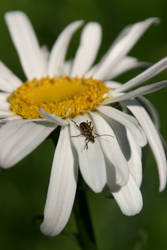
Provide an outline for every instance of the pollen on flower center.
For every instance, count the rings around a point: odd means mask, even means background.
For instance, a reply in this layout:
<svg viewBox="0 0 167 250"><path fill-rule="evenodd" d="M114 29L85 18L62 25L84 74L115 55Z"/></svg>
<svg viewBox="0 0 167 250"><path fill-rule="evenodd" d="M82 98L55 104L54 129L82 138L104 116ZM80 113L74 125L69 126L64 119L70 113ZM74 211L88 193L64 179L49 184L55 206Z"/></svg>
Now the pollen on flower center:
<svg viewBox="0 0 167 250"><path fill-rule="evenodd" d="M55 114L62 118L67 118L67 111L70 110L68 117L73 117L94 109L104 100L104 94L108 93L109 89L106 87L105 83L95 79L91 78L87 79L83 77L81 78L76 77L72 78L66 76L62 77L57 77L51 78L48 76L39 80L35 79L31 82L27 81L15 91L7 98L10 103L10 109L16 114L21 116L26 119L42 118L40 113L39 108L43 108L46 112L51 114Z"/></svg>

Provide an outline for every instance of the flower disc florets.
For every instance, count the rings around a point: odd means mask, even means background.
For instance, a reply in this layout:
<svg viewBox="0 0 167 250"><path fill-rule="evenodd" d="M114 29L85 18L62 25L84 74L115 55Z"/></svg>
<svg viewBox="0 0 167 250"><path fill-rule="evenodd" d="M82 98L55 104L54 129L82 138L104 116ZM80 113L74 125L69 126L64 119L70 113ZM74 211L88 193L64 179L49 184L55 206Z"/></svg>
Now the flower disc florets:
<svg viewBox="0 0 167 250"><path fill-rule="evenodd" d="M25 119L29 119L42 118L40 113L39 108L43 108L47 113L54 114L62 118L67 118L67 113L69 109L68 117L73 117L94 109L104 100L104 94L108 93L109 89L106 87L105 83L95 79L91 78L86 79L85 77L79 78L78 77L72 78L66 76L62 77L57 77L51 78L48 76L39 80L34 78L32 82L27 81L15 91L7 98L10 103L10 109L16 114L21 116Z"/></svg>

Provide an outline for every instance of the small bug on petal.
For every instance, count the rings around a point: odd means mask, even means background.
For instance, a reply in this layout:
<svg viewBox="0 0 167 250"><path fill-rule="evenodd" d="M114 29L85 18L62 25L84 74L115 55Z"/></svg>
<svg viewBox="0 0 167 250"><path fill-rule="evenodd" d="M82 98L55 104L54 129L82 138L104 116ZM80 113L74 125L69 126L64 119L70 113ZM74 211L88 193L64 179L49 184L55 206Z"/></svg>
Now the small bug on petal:
<svg viewBox="0 0 167 250"><path fill-rule="evenodd" d="M101 135L97 134L94 130L94 126L91 121L82 122L79 124L77 124L73 119L72 121L80 131L81 133L81 134L74 136L71 137L75 137L84 136L85 138L85 147L84 147L87 151L88 147L88 143L90 143L88 142L95 143L95 138L99 136L109 136L114 137L111 135Z"/></svg>

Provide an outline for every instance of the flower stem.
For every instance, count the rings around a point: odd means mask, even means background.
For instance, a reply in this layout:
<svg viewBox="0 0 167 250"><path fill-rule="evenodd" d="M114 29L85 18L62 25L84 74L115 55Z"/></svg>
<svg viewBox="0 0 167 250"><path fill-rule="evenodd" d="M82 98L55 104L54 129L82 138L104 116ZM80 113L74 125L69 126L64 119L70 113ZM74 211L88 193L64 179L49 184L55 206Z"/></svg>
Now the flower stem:
<svg viewBox="0 0 167 250"><path fill-rule="evenodd" d="M78 188L76 195L76 197L74 207L74 213L78 230L78 241L80 246L82 250L97 250L93 228L89 211L86 194L85 190Z"/></svg>

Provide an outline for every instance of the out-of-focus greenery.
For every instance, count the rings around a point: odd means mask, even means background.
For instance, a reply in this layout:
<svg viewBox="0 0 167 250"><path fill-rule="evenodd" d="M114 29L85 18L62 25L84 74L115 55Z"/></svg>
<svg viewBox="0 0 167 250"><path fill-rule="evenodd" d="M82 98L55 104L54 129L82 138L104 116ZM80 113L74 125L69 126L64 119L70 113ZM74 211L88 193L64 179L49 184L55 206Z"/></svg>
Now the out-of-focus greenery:
<svg viewBox="0 0 167 250"><path fill-rule="evenodd" d="M135 0L83 0L5 0L0 0L0 59L6 63L18 76L25 80L17 55L10 39L8 31L4 21L4 12L11 10L21 10L27 13L33 23L41 45L46 43L50 49L61 30L69 23L74 20L83 19L87 22L90 21L97 21L102 25L104 34L102 46L100 50L99 57L107 50L111 43L124 26L147 18L153 16L160 17L161 23L156 27L151 27L141 39L130 54L144 61L156 62L163 57L167 56L167 0L154 1L148 0L133 1ZM41 234L39 228L40 222L36 217L42 215L46 197L47 189L54 150L54 146L49 139L43 143L31 154L13 168L6 170L0 172L0 249L5 250L77 250L79 248L71 233L76 231L75 221L72 215L66 229L63 234L54 238L50 238ZM142 211L139 215L132 217L127 217L122 215L114 200L105 199L102 194L98 194L88 191L89 204L99 250L120 250L124 249L133 250L167 250L167 190L161 193L158 192L158 181L156 165L149 149L148 152L143 176L142 191L144 202L144 206ZM154 104L159 111L161 122L161 132L167 140L167 122L166 103L167 90L163 90L148 97ZM74 54L78 44L79 33L75 35L70 48L69 57ZM120 77L119 80L123 82L141 71L136 71ZM163 72L155 80L167 79L167 72Z"/></svg>

